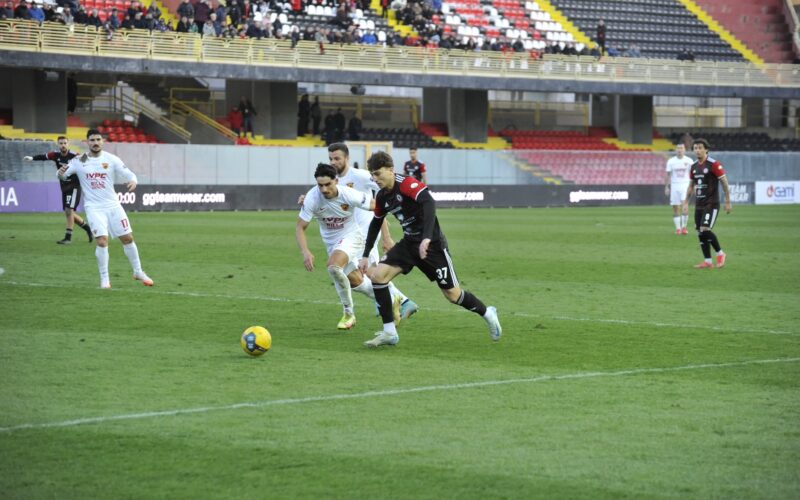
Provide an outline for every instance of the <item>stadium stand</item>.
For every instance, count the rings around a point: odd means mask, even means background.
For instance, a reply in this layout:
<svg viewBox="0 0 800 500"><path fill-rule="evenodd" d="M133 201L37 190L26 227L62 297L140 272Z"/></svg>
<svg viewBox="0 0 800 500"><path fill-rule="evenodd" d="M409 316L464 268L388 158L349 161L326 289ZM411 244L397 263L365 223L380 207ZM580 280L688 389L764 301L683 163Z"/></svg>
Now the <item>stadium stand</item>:
<svg viewBox="0 0 800 500"><path fill-rule="evenodd" d="M585 33L594 38L599 19L604 19L606 26L606 49L613 48L619 50L620 56L633 45L637 45L643 57L667 59L675 59L683 48L691 51L697 59L720 61L744 61L742 54L735 50L676 0L552 0L553 5L557 7Z"/></svg>
<svg viewBox="0 0 800 500"><path fill-rule="evenodd" d="M773 151L777 152L786 151L800 151L800 139L780 139L771 137L767 134L762 132L723 132L708 130L693 130L688 132L692 137L697 138L701 137L709 141L714 151ZM670 135L670 139L675 143L684 135L681 133L674 133Z"/></svg>
<svg viewBox="0 0 800 500"><path fill-rule="evenodd" d="M135 126L131 123L123 120L114 120L106 119L96 128L106 137L106 141L113 142L142 143L157 143L161 142L154 135L145 133L143 130Z"/></svg>
<svg viewBox="0 0 800 500"><path fill-rule="evenodd" d="M750 0L746 2L732 2L728 0L695 0L710 15L767 62L776 63L791 63L794 58L791 42L791 32L782 11L782 4L784 0Z"/></svg>
<svg viewBox="0 0 800 500"><path fill-rule="evenodd" d="M406 148L410 147L427 148L454 148L453 144L449 142L438 142L419 130L411 128L367 128L362 131L361 138L362 141L392 141L395 147Z"/></svg>
<svg viewBox="0 0 800 500"><path fill-rule="evenodd" d="M552 176L563 179L564 183L595 185L631 184L636 185L658 184L663 182L665 160L664 156L652 153L632 152L621 152L615 153L595 152L515 151L515 157L540 171L544 171Z"/></svg>
<svg viewBox="0 0 800 500"><path fill-rule="evenodd" d="M505 130L500 132L501 136L511 140L513 149L560 150L618 150L616 146L602 141L603 137L592 135L577 131L517 130Z"/></svg>

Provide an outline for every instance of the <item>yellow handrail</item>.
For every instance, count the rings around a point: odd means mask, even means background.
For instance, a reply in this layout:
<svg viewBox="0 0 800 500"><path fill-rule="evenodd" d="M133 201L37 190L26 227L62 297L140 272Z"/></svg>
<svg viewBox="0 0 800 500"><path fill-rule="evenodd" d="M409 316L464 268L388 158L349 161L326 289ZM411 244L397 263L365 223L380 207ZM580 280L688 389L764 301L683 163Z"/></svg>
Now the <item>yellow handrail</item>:
<svg viewBox="0 0 800 500"><path fill-rule="evenodd" d="M237 135L231 130L188 105L178 100L172 100L170 103L170 113L188 115L221 134L233 142L237 140Z"/></svg>

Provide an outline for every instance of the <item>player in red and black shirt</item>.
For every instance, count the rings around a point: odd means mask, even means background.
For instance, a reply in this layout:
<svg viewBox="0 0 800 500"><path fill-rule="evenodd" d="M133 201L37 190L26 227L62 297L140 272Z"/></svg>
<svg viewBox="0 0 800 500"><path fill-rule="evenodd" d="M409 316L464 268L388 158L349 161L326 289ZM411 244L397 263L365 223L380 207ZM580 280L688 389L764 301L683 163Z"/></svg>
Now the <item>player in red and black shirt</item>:
<svg viewBox="0 0 800 500"><path fill-rule="evenodd" d="M66 230L64 238L56 243L60 244L70 244L72 240L72 235L74 224L76 224L86 232L90 243L93 239L90 227L75 211L80 203L81 195L81 188L77 176L73 175L67 179L60 181L62 196L62 204L66 218ZM53 161L57 170L69 163L78 154L69 150L69 140L61 135L58 139L59 150L43 154L32 156L26 156L22 159L26 161Z"/></svg>
<svg viewBox="0 0 800 500"><path fill-rule="evenodd" d="M695 197L695 224L704 258L703 262L693 267L700 269L712 268L711 248L712 246L717 254L716 260L718 269L725 266L726 256L720 245L716 235L711 231L716 221L720 209L719 185L722 185L725 195L725 209L727 213L731 213L731 200L728 180L724 169L721 163L708 156L710 148L708 141L704 139L696 139L693 143L693 149L698 160L690 167L690 183L684 203L684 209L688 208L689 199L694 191Z"/></svg>
<svg viewBox="0 0 800 500"><path fill-rule="evenodd" d="M424 163L419 161L417 155L417 148L413 147L409 148L410 160L405 163L403 168L405 176L412 176L426 184L428 183L426 167Z"/></svg>
<svg viewBox="0 0 800 500"><path fill-rule="evenodd" d="M384 260L370 271L375 297L385 328L364 344L369 347L397 344L399 340L393 316L389 282L400 273L407 274L415 267L421 270L431 281L435 281L448 300L482 316L489 326L491 338L496 341L500 339L502 332L495 307L488 307L473 294L460 288L445 236L442 231L436 214L435 203L426 185L415 178L395 174L393 161L390 155L384 152L377 152L368 159L367 166L373 179L380 188L375 200L375 216L370 226L363 256L358 265L363 273L367 273L368 257L387 214L393 214L402 226L404 235L385 255Z"/></svg>

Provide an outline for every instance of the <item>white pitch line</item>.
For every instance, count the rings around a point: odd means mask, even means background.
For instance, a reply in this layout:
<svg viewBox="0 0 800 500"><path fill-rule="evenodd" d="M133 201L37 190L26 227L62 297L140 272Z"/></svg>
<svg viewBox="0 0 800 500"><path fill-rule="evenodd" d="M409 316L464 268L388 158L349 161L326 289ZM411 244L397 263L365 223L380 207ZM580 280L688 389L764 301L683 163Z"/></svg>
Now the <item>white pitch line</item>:
<svg viewBox="0 0 800 500"><path fill-rule="evenodd" d="M376 397L393 396L416 393L477 388L506 385L607 377L613 377L664 373L705 369L715 369L770 364L799 362L800 358L777 358L724 363L712 363L689 365L674 367L632 369L606 372L581 372L559 375L543 375L534 377L447 384L355 393L270 400L258 402L247 402L221 406L201 407L84 418L53 422L20 424L15 426L0 427L0 433L11 433L15 431L70 427L110 422L185 415L250 408L259 408L309 403L360 399Z"/></svg>
<svg viewBox="0 0 800 500"><path fill-rule="evenodd" d="M509 315L529 318L562 321L589 322L629 325L640 325L661 328L669 328L698 329L725 332L767 334L790 336L800 336L800 333L780 330L739 328L659 322L616 319L576 317L564 316L549 316L522 312L500 311ZM151 294L156 294L205 298L216 298L236 300L250 300L287 303L292 302L326 305L339 304L332 301L277 297L216 294L201 292L167 291L148 289L146 293ZM87 288L76 285L70 285L0 281L0 284L8 284L18 286L53 288ZM451 308L425 307L425 311L450 312L458 309ZM135 293L136 289L114 289L103 293Z"/></svg>

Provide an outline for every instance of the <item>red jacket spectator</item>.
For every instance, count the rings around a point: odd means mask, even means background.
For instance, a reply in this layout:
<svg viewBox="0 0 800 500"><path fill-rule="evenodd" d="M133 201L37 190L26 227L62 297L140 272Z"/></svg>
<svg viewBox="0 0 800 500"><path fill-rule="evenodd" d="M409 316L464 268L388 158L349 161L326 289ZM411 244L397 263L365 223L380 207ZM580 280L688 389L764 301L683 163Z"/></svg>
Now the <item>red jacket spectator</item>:
<svg viewBox="0 0 800 500"><path fill-rule="evenodd" d="M239 131L243 128L244 119L242 113L238 109L238 107L233 107L229 113L227 117L230 123L230 127L238 136Z"/></svg>

